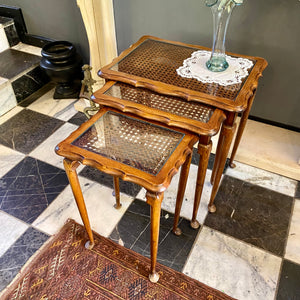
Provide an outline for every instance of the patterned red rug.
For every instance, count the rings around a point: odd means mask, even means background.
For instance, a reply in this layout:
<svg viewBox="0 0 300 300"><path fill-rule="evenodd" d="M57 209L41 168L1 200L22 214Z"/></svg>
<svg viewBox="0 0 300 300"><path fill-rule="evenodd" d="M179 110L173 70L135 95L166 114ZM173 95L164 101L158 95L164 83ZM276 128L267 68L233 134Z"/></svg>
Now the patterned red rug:
<svg viewBox="0 0 300 300"><path fill-rule="evenodd" d="M0 295L1 299L99 299L129 299L133 300L150 299L158 299L169 300L184 299L227 300L232 298L220 292L167 267L160 264L156 265L160 275L159 283L152 284L148 279L150 260L95 233L95 247L91 250L87 250L84 245L87 238L84 228L73 220L69 220L60 231L48 241L22 270L9 287Z"/></svg>

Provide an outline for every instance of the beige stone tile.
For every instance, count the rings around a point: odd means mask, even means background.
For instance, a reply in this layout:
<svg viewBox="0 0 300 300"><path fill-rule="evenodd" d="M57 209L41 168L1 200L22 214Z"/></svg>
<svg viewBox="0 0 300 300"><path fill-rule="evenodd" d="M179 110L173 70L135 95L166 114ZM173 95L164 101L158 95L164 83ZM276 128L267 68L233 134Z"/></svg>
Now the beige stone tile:
<svg viewBox="0 0 300 300"><path fill-rule="evenodd" d="M300 133L261 123L249 120L245 129L245 133L242 139L241 144L236 156L236 160L247 164L279 174L288 177L295 179L300 180L300 166L298 163L300 156Z"/></svg>
<svg viewBox="0 0 300 300"><path fill-rule="evenodd" d="M300 180L300 166L298 163L300 156L300 133L269 125L251 120L248 120L235 159L237 161L243 163L265 170L297 180ZM215 152L217 144L218 136L214 136L213 139L213 146L212 153Z"/></svg>

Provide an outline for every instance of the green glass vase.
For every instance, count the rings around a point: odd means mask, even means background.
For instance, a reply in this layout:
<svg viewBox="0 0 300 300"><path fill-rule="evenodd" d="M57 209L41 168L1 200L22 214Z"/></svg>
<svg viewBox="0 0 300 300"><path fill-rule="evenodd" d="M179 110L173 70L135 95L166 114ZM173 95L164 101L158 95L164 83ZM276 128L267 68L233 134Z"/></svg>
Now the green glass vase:
<svg viewBox="0 0 300 300"><path fill-rule="evenodd" d="M225 45L226 35L227 29L232 12L235 6L241 4L242 1L226 0L206 0L206 5L211 8L212 13L213 17L213 43L211 57L206 63L207 68L211 71L216 72L221 72L226 70L229 66L227 60L226 62Z"/></svg>

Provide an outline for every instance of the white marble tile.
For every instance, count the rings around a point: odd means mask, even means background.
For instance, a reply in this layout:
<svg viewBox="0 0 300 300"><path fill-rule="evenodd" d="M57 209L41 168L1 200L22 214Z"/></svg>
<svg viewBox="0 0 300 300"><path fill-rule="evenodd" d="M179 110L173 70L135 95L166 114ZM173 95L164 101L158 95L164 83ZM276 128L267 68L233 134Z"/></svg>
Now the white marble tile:
<svg viewBox="0 0 300 300"><path fill-rule="evenodd" d="M0 125L2 124L18 113L24 109L23 107L17 106L15 107L11 110L2 116L0 116Z"/></svg>
<svg viewBox="0 0 300 300"><path fill-rule="evenodd" d="M289 196L294 197L297 185L297 181L286 177L282 176L257 168L244 164L235 161L236 167L233 169L229 167L227 168L226 175L242 180L246 181L253 184L258 185Z"/></svg>
<svg viewBox="0 0 300 300"><path fill-rule="evenodd" d="M23 153L21 153L9 148L2 145L0 145L0 167L1 165L0 172L0 178L20 162L25 156Z"/></svg>
<svg viewBox="0 0 300 300"><path fill-rule="evenodd" d="M1 211L0 212L0 222L1 226L0 235L0 258L8 249L26 230L29 226L23 222L22 222L15 218Z"/></svg>
<svg viewBox="0 0 300 300"><path fill-rule="evenodd" d="M4 115L5 114L12 109L17 106L17 101L11 84L10 81L1 79L0 92L0 116Z"/></svg>
<svg viewBox="0 0 300 300"><path fill-rule="evenodd" d="M57 118L64 121L67 121L73 117L78 112L75 108L74 106L74 102L72 102L66 107L54 116Z"/></svg>
<svg viewBox="0 0 300 300"><path fill-rule="evenodd" d="M8 81L8 79L1 77L0 78L0 86Z"/></svg>
<svg viewBox="0 0 300 300"><path fill-rule="evenodd" d="M4 27L0 28L0 52L2 52L8 49L9 49L10 46L9 45L6 35L4 28L2 28Z"/></svg>
<svg viewBox="0 0 300 300"><path fill-rule="evenodd" d="M222 291L229 295L238 299L249 300L259 299L269 300L274 299L281 263L281 258L268 253L262 250L234 239L204 226L201 231L184 268L183 272L189 276L194 278L212 287Z"/></svg>
<svg viewBox="0 0 300 300"><path fill-rule="evenodd" d="M134 198L121 194L121 199L122 207L118 210L113 207L115 200L112 194L112 189L106 187L82 177L80 177L80 181L92 229L106 237L108 236L119 221ZM40 230L52 235L60 229L68 218L72 218L77 222L82 223L73 195L69 184L67 187L33 223L33 226Z"/></svg>
<svg viewBox="0 0 300 300"><path fill-rule="evenodd" d="M11 48L17 50L24 52L35 55L40 56L41 56L41 51L42 49L38 47L30 45L25 44L21 42Z"/></svg>
<svg viewBox="0 0 300 300"><path fill-rule="evenodd" d="M187 184L184 199L182 206L180 215L185 218L189 220L192 218L195 188L198 168L196 165L191 165ZM199 208L198 210L197 219L201 224L203 223L208 211L207 208L211 194L212 186L209 181L211 176L211 170L207 170L206 177ZM162 204L162 209L174 213L175 209L176 199L177 194L179 177L179 172L173 178L171 184L165 192L164 197ZM146 191L143 187L136 198L146 201L145 195Z"/></svg>
<svg viewBox="0 0 300 300"><path fill-rule="evenodd" d="M287 243L285 257L286 258L299 264L300 264L300 200L296 199L295 198L295 203L291 221L289 233Z"/></svg>
<svg viewBox="0 0 300 300"><path fill-rule="evenodd" d="M54 150L57 144L62 141L69 136L72 132L78 128L79 127L75 125L70 123L66 123L57 130L41 144L30 153L29 155L33 157L48 163L54 166L61 168L63 168L63 157L56 154Z"/></svg>
<svg viewBox="0 0 300 300"><path fill-rule="evenodd" d="M53 99L54 91L54 89L52 89L49 91L37 100L27 107L30 109L43 114L60 119L66 121L70 118L76 113L71 107L77 99Z"/></svg>

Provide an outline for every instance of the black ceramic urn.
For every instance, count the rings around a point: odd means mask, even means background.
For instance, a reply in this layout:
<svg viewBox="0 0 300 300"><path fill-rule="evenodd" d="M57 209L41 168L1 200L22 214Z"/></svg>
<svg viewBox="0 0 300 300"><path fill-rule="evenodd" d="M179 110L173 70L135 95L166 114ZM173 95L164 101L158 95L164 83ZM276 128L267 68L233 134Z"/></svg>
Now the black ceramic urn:
<svg viewBox="0 0 300 300"><path fill-rule="evenodd" d="M45 70L46 73L50 78L53 81L57 84L53 98L55 99L59 99L78 98L81 86L80 81L82 78L82 74L81 70L82 64L82 59L80 55L76 51L75 47L70 42L66 41L56 41L48 44L43 47L41 53L42 55L42 59L40 63L41 68Z"/></svg>

